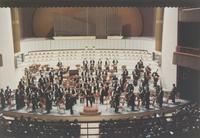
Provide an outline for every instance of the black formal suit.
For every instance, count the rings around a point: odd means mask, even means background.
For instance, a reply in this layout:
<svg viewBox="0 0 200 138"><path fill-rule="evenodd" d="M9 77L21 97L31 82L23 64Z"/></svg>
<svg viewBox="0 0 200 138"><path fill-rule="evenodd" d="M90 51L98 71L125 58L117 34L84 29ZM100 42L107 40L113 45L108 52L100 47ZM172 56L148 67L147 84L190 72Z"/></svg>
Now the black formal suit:
<svg viewBox="0 0 200 138"><path fill-rule="evenodd" d="M54 73L55 72L51 71L49 73L49 79L52 84L54 81Z"/></svg>
<svg viewBox="0 0 200 138"><path fill-rule="evenodd" d="M116 94L115 99L114 97L115 107L115 112L117 113L119 109L118 107L120 103L120 94Z"/></svg>
<svg viewBox="0 0 200 138"><path fill-rule="evenodd" d="M171 98L173 103L175 103L175 101L177 90L176 86L173 86L173 88L171 92Z"/></svg>
<svg viewBox="0 0 200 138"><path fill-rule="evenodd" d="M129 103L131 107L131 111L134 111L135 107L135 96L132 92L129 99L130 100Z"/></svg>
<svg viewBox="0 0 200 138"><path fill-rule="evenodd" d="M145 105L146 109L149 109L150 101L150 92L147 90L145 93Z"/></svg>
<svg viewBox="0 0 200 138"><path fill-rule="evenodd" d="M45 78L44 77L40 77L39 80L39 87L43 87L46 82Z"/></svg>
<svg viewBox="0 0 200 138"><path fill-rule="evenodd" d="M113 64L115 65L118 64L118 60L113 60Z"/></svg>
<svg viewBox="0 0 200 138"><path fill-rule="evenodd" d="M38 100L37 93L34 92L31 97L32 101L32 111L35 111L38 107Z"/></svg>
<svg viewBox="0 0 200 138"><path fill-rule="evenodd" d="M134 91L134 87L133 84L129 83L131 84L128 84L127 88L128 92L133 92Z"/></svg>
<svg viewBox="0 0 200 138"><path fill-rule="evenodd" d="M19 110L20 108L20 97L18 89L15 94L16 107L16 110Z"/></svg>
<svg viewBox="0 0 200 138"><path fill-rule="evenodd" d="M52 95L51 97L50 93L48 93L45 95L46 103L46 109L47 113L50 113L50 111L52 108Z"/></svg>
<svg viewBox="0 0 200 138"><path fill-rule="evenodd" d="M95 63L95 61L94 60L90 60L90 65L94 65Z"/></svg>
<svg viewBox="0 0 200 138"><path fill-rule="evenodd" d="M62 84L63 80L63 76L64 74L62 70L59 70L58 72L59 84L60 86Z"/></svg>
<svg viewBox="0 0 200 138"><path fill-rule="evenodd" d="M106 93L106 91L104 87L101 91L100 100L100 104L104 104L104 97Z"/></svg>
<svg viewBox="0 0 200 138"><path fill-rule="evenodd" d="M73 95L70 95L69 99L69 103L70 113L71 114L75 113L73 111L74 99Z"/></svg>
<svg viewBox="0 0 200 138"><path fill-rule="evenodd" d="M2 91L1 90L0 95L1 107L3 110L5 107L5 97Z"/></svg>
<svg viewBox="0 0 200 138"><path fill-rule="evenodd" d="M159 107L162 107L163 102L163 98L164 94L163 90L160 90L160 93L158 95L158 99Z"/></svg>
<svg viewBox="0 0 200 138"><path fill-rule="evenodd" d="M65 96L65 106L66 110L70 109L70 94L68 92Z"/></svg>
<svg viewBox="0 0 200 138"><path fill-rule="evenodd" d="M93 96L90 89L86 90L86 105L88 108L88 102L89 102L91 107L92 107L93 97L91 96Z"/></svg>

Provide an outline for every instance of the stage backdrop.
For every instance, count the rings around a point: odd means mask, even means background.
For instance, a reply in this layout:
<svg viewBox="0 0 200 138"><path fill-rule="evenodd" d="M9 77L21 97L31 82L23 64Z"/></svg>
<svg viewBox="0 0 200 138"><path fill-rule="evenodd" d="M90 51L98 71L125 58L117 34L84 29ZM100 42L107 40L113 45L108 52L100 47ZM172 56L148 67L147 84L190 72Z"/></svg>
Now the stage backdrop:
<svg viewBox="0 0 200 138"><path fill-rule="evenodd" d="M80 36L88 35L92 36L96 36L99 38L104 38L107 36L112 35L135 36L140 36L143 31L143 21L142 16L140 12L137 8L40 8L36 9L33 15L33 31L36 37L46 37L54 35L65 35L69 36L71 35Z"/></svg>

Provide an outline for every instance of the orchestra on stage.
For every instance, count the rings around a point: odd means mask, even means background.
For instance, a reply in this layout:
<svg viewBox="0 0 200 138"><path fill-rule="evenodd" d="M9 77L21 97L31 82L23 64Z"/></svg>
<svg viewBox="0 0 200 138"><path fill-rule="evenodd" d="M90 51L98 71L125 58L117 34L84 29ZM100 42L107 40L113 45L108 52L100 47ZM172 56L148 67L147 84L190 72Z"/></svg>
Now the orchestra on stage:
<svg viewBox="0 0 200 138"><path fill-rule="evenodd" d="M85 57L81 65L76 65L77 69L75 71L71 71L69 66L65 67L62 62L59 61L55 68L48 65L42 65L38 64L32 65L27 68L25 68L24 75L20 81L16 90L11 90L8 86L5 90L1 89L0 92L0 101L2 109L6 108L7 105L10 110L16 104L16 110L24 108L30 112L46 112L47 114L51 112L53 106L57 106L58 111L63 110L70 110L70 114L74 114L73 107L78 101L88 107L92 107L94 104L99 105L99 104L103 105L109 103L110 107L114 109L114 112L118 113L120 108L124 106L130 107L131 111L135 111L136 107L138 109L142 107L146 108L148 111L150 108L150 104L162 108L163 104L164 92L160 83L160 75L158 74L158 70L153 71L149 65L144 66L142 58L138 61L131 73L124 64L121 68L118 65L119 61L114 58L111 62L107 57L104 63L100 58L98 61L92 59L88 61ZM175 83L168 99L171 99L174 104L175 101L177 90ZM153 86L154 92L150 89L151 84ZM138 91L134 88L139 88Z"/></svg>

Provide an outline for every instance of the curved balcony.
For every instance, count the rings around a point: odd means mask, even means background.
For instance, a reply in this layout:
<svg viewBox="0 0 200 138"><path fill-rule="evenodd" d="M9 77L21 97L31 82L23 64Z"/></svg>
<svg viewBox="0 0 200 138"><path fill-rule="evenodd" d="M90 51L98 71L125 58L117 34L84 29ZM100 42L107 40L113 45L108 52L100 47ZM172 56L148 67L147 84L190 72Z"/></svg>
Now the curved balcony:
<svg viewBox="0 0 200 138"><path fill-rule="evenodd" d="M184 47L180 46L179 47L178 45L177 50L178 51L174 52L173 59L173 64L175 64L181 66L186 67L197 70L200 70L200 49Z"/></svg>
<svg viewBox="0 0 200 138"><path fill-rule="evenodd" d="M188 53L189 54L200 55L200 48L193 48L181 46L177 46L177 52Z"/></svg>

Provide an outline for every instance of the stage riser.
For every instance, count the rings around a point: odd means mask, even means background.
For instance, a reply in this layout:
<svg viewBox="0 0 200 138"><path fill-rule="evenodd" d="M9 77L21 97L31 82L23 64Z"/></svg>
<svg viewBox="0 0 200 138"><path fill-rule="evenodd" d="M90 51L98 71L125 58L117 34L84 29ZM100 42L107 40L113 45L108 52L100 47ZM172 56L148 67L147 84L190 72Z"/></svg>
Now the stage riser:
<svg viewBox="0 0 200 138"><path fill-rule="evenodd" d="M48 121L58 121L62 120L64 121L68 120L69 121L73 121L76 119L80 122L90 122L106 120L110 120L110 119L114 120L125 119L130 118L128 119L139 118L143 117L143 118L155 115L155 114L159 114L161 115L175 112L179 109L190 103L185 101L186 102L182 103L181 104L174 107L169 107L165 109L155 110L151 110L143 112L132 112L124 114L120 114L104 115L89 116L85 115L53 115L43 114L37 115L39 114L26 113L22 113L11 111L7 111L3 112L3 115L7 117L13 117L11 118L24 116L25 118L29 117L33 119L43 120Z"/></svg>
<svg viewBox="0 0 200 138"><path fill-rule="evenodd" d="M131 38L118 40L102 39L98 39L92 40L88 39L72 40L60 40L40 39L26 39L21 41L21 53L27 54L27 53L31 51L54 50L52 51L59 50L74 50L72 49L81 50L86 50L84 49L91 50L116 50L145 50L151 53L155 51L155 40L154 38L144 37L133 37Z"/></svg>
<svg viewBox="0 0 200 138"><path fill-rule="evenodd" d="M88 60L92 59L97 60L101 58L103 60L105 60L107 58L111 60L111 61L114 59L123 60L127 61L134 60L136 61L142 59L145 61L152 61L152 54L148 53L148 51L132 50L66 50L62 51L49 51L33 52L29 52L25 57L25 62L27 63L36 62L55 61L61 61L78 60L82 60L85 58Z"/></svg>

